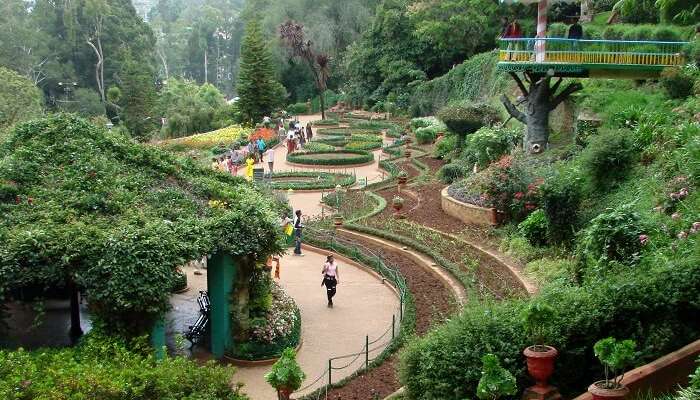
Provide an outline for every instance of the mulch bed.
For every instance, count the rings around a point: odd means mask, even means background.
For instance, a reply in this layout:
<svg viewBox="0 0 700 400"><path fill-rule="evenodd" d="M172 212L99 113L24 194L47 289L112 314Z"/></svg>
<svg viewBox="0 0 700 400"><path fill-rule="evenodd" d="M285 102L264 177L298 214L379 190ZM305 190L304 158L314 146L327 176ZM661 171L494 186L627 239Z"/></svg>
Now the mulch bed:
<svg viewBox="0 0 700 400"><path fill-rule="evenodd" d="M396 162L397 167L401 170L405 171L408 175L408 179L411 179L416 177L421 174L420 173L420 172L416 166L414 166L410 160L405 160L400 162Z"/></svg>
<svg viewBox="0 0 700 400"><path fill-rule="evenodd" d="M420 161L426 164L429 168L431 172L431 173L435 174L442 166L446 164L445 160L437 159L433 158L428 156L429 157L424 157L420 158Z"/></svg>
<svg viewBox="0 0 700 400"><path fill-rule="evenodd" d="M404 199L404 205L401 211L402 215L409 215L416 211L415 210L419 203L411 196L405 193L405 189L402 189L404 193L399 193L396 185L386 189L376 192L379 195L385 199L388 204L376 218L393 218L394 212L392 205L393 198L398 195ZM409 210L414 210L414 211L409 212Z"/></svg>
<svg viewBox="0 0 700 400"><path fill-rule="evenodd" d="M439 182L433 182L415 187L410 189L419 195L421 202L420 206L412 212L406 215L411 220L440 231L450 233L457 233L468 227L463 222L449 215L442 210L441 203L442 202L441 193L445 185Z"/></svg>
<svg viewBox="0 0 700 400"><path fill-rule="evenodd" d="M445 286L441 280L418 265L411 258L399 251L385 249L369 241L352 237L351 239L361 243L365 246L383 255L385 261L399 268L405 278L410 291L413 295L416 311L416 332L419 336L424 334L436 323L441 322L453 312L455 311L456 305L450 289ZM399 389L401 385L397 377L398 355L395 353L379 366L353 379L344 386L340 388L333 389L328 392L328 398L334 400L364 400L385 397Z"/></svg>

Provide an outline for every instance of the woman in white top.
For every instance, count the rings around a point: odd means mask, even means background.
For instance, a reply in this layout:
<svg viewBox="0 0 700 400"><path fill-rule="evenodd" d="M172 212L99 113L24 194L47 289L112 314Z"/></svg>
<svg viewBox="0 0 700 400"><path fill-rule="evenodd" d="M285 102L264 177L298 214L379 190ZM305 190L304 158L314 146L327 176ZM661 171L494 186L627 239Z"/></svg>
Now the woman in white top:
<svg viewBox="0 0 700 400"><path fill-rule="evenodd" d="M335 261L333 255L328 255L327 260L323 267L322 272L324 276L322 283L322 286L326 286L327 293L328 303L327 307L333 308L333 303L332 299L336 293L336 287L339 282L339 270L338 265Z"/></svg>

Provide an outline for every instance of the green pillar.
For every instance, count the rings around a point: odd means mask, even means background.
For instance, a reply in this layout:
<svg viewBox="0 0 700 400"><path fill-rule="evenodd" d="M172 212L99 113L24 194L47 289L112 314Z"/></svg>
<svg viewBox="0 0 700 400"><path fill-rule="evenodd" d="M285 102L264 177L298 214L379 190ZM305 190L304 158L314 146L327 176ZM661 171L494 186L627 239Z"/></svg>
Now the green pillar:
<svg viewBox="0 0 700 400"><path fill-rule="evenodd" d="M165 355L164 347L166 346L165 323L164 318L160 317L154 324L151 333L150 341L154 351L156 359L163 359Z"/></svg>
<svg viewBox="0 0 700 400"><path fill-rule="evenodd" d="M223 357L225 351L231 344L231 336L230 299L236 274L236 267L233 258L228 254L219 252L213 255L208 262L207 271L207 278L208 292L211 305L210 316L211 351L215 358L219 358Z"/></svg>

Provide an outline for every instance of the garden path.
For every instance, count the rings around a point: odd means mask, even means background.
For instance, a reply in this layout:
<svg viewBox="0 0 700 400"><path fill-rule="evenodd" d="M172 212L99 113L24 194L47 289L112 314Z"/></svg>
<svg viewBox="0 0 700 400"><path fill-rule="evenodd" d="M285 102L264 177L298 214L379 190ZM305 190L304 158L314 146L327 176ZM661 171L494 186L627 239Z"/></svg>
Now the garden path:
<svg viewBox="0 0 700 400"><path fill-rule="evenodd" d="M392 316L398 312L399 302L396 293L375 275L337 255L340 267L340 283L334 300L335 308L327 309L325 291L321 285L321 270L326 254L306 248L303 257L296 257L289 254L281 259L281 278L279 282L287 294L294 298L301 311L303 343L297 358L307 377L302 387L311 383L327 369L328 358L362 351L366 334L372 340L382 335L391 326ZM232 381L245 383L244 391L253 400L277 400L276 393L263 378L272 365L265 366L239 367ZM194 275L195 268L189 266L186 271L190 288L187 292L176 297L188 300L173 305L177 309L173 314L181 314L184 309L189 311L188 319L193 319L197 312L196 298L198 291L206 288L206 270L202 270L203 275ZM364 365L364 356L360 356L349 368L333 371L333 382L340 380ZM302 394L309 393L327 382L327 375ZM353 358L334 361L334 368L350 362ZM383 350L383 346L370 353L370 357L376 356ZM378 345L388 342L389 335L379 341ZM175 322L184 331L185 321Z"/></svg>
<svg viewBox="0 0 700 400"><path fill-rule="evenodd" d="M321 166L308 166L290 165L286 160L287 152L284 143L275 148L275 157L274 168L276 172L280 172L293 170L298 171L331 171L353 173L357 176L358 181L366 178L368 184L383 180L386 174L379 167L379 161L388 157L379 150L374 151L374 163L357 167L342 168L324 168ZM316 216L321 215L323 211L320 203L323 192L319 191L307 191L305 192L295 192L288 196L290 204L294 210L301 209L306 216ZM322 119L320 114L306 115L299 116L300 123L304 126L309 122ZM239 169L239 175L244 175L244 168ZM391 140L385 139L385 144L391 143ZM268 171L267 165L264 165L265 171ZM319 128L314 128L315 133ZM256 166L260 167L261 163Z"/></svg>

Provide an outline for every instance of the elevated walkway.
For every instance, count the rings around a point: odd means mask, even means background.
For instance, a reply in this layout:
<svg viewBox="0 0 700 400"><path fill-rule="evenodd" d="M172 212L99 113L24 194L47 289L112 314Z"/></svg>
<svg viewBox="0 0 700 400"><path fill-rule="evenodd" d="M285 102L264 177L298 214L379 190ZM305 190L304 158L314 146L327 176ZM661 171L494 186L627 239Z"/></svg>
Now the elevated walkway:
<svg viewBox="0 0 700 400"><path fill-rule="evenodd" d="M664 68L684 65L685 61L682 50L689 42L637 41L613 40L583 40L556 38L517 38L517 39L500 39L499 61L496 70L506 72L518 72L545 73L551 70L555 76L567 77L618 78L640 79L657 77Z"/></svg>

